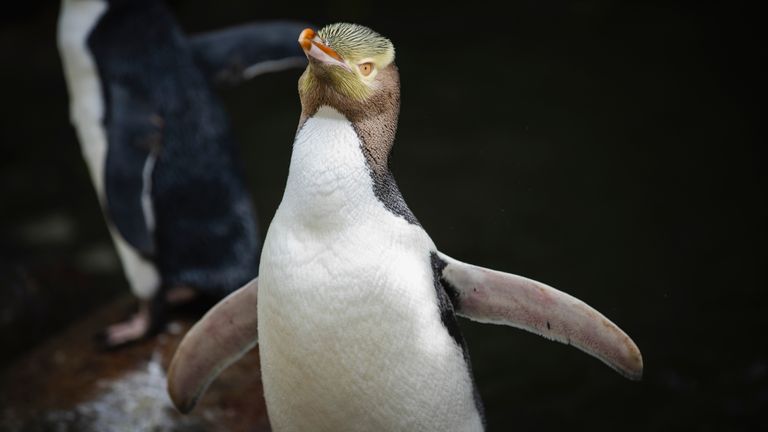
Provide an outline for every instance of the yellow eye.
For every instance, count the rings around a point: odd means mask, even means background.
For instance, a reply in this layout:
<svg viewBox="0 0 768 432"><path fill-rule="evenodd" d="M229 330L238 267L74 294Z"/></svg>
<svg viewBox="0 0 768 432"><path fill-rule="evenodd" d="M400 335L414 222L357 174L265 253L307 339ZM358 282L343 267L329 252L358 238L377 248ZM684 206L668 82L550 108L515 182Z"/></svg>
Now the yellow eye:
<svg viewBox="0 0 768 432"><path fill-rule="evenodd" d="M358 65L358 67L360 71L363 76L369 76L372 72L374 68L374 67L373 63L369 62L368 62Z"/></svg>

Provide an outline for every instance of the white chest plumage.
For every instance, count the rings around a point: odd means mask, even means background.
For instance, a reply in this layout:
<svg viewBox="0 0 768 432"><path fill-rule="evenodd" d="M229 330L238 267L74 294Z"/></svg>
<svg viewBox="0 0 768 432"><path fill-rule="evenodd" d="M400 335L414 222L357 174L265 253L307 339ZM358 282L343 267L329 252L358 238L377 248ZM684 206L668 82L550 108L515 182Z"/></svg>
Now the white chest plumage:
<svg viewBox="0 0 768 432"><path fill-rule="evenodd" d="M93 0L63 0L58 29L58 43L70 97L70 111L71 121L75 125L83 154L90 171L92 179L100 200L104 200L104 169L107 147L106 133L103 124L105 110L99 75L94 59L87 47L87 38L107 9L107 1Z"/></svg>
<svg viewBox="0 0 768 432"><path fill-rule="evenodd" d="M305 123L296 137L285 194L266 237L260 268L258 314L263 381L270 417L274 430L441 430L481 430L481 422L472 397L472 383L460 349L441 323L429 255L435 246L423 229L389 212L373 193L372 182L357 136L350 122L332 108L323 107Z"/></svg>

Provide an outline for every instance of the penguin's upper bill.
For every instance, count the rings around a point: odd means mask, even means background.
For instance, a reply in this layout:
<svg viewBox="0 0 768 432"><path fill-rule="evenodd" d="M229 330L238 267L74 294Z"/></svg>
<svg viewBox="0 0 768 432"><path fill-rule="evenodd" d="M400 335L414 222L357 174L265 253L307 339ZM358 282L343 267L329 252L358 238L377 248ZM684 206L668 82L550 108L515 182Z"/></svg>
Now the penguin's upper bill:
<svg viewBox="0 0 768 432"><path fill-rule="evenodd" d="M358 100L367 99L379 86L379 72L389 67L394 67L395 50L391 41L368 28L359 25L346 23L338 23L326 26L317 32L309 28L302 31L298 41L309 60L309 67L300 82L300 93L304 94L320 90L319 86L328 87L340 95Z"/></svg>

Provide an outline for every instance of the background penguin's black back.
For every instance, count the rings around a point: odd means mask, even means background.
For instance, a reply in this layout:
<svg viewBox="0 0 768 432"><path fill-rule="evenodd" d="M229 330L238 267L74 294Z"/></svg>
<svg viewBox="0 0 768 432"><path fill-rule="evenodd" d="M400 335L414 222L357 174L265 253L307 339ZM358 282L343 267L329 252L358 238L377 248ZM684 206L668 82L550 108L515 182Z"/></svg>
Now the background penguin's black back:
<svg viewBox="0 0 768 432"><path fill-rule="evenodd" d="M135 201L135 191L120 189L122 182L109 178L116 175L136 175L143 167L143 159L124 157L132 152L157 152L151 186L155 220L155 246L151 252L159 267L165 285L187 285L222 296L256 276L260 249L254 211L243 180L241 163L226 115L213 91L195 63L186 38L165 5L161 1L143 0L117 4L108 11L91 34L88 42L95 56L108 108L105 124L110 138L116 137L124 126L113 112L127 104L144 113L139 121L145 120L148 129L156 128L144 138L109 140L106 175L108 202L116 196ZM116 219L125 216L112 211L111 216ZM133 163L126 174L124 164Z"/></svg>

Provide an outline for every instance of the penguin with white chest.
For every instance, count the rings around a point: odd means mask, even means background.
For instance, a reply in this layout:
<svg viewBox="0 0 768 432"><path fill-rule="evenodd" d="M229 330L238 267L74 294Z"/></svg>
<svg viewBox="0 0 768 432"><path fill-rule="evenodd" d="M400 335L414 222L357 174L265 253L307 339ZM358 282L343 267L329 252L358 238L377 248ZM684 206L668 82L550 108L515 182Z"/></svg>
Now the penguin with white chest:
<svg viewBox="0 0 768 432"><path fill-rule="evenodd" d="M139 313L132 320L109 327L104 334L106 346L117 346L158 331L164 323L162 311L168 297L201 293L219 299L257 275L260 245L252 203L239 168L234 140L226 117L211 88L211 82L235 82L264 72L307 64L303 54L295 45L295 34L305 26L299 23L273 22L242 26L189 38L185 36L164 4L158 0L62 0L58 31L58 43L71 100L71 117L112 237L133 293L140 299Z"/></svg>
<svg viewBox="0 0 768 432"><path fill-rule="evenodd" d="M315 32L307 28L298 39L310 62L299 83L302 111L283 199L268 230L260 265L260 276L219 303L185 336L169 369L169 392L180 411L190 410L214 376L256 344L258 334L265 398L271 424L275 431L483 431L482 405L474 386L468 353L456 322L456 314L481 322L510 325L573 345L594 356L629 378L640 379L643 359L632 340L604 316L581 301L541 283L518 276L465 264L440 253L405 203L388 168L388 158L394 139L399 109L399 78L391 42L366 27L350 24L334 24Z"/></svg>

